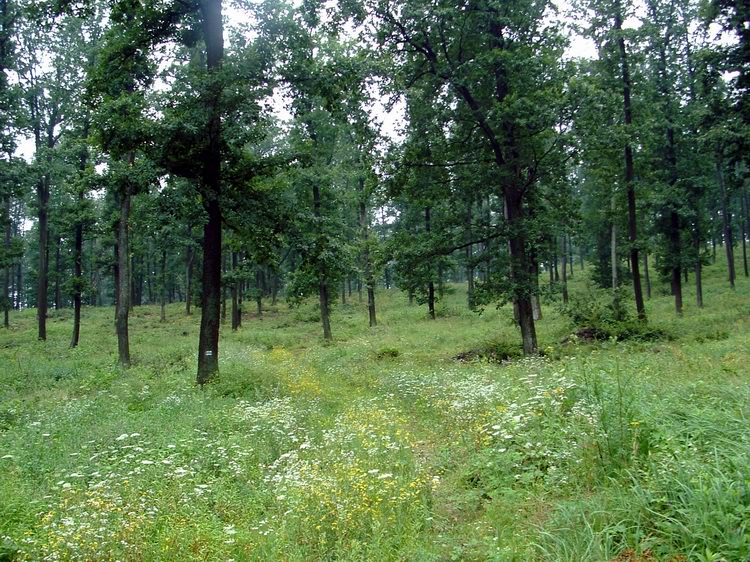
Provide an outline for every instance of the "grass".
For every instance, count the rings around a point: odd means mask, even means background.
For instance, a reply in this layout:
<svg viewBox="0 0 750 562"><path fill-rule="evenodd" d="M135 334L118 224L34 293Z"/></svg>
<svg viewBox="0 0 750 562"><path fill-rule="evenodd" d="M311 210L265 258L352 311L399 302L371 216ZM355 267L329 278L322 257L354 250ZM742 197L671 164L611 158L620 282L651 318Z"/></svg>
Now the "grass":
<svg viewBox="0 0 750 562"><path fill-rule="evenodd" d="M435 322L397 291L378 293L379 327L368 329L365 304L338 305L333 318L334 343L323 345L312 304L294 311L281 304L262 318L247 316L240 332L222 331L220 378L202 390L194 385L198 317L185 317L181 305L169 306L167 323L161 324L157 307L138 307L131 316L133 368L117 368L112 309L85 309L80 349L68 350L71 311L53 311L47 343L35 341L34 310L13 314L11 331L0 331L0 560L547 560L556 561L745 560L750 558L750 281L741 277L734 292L726 286L721 263L706 270L706 309L694 308L688 288L684 317L676 318L662 286L647 304L651 324L670 333L671 339L563 343L574 329L550 302L538 327L544 357L505 361L455 359L473 350L514 349L519 339L508 308L476 314L466 310L461 286L440 305ZM570 291L586 295L583 272L577 271Z"/></svg>

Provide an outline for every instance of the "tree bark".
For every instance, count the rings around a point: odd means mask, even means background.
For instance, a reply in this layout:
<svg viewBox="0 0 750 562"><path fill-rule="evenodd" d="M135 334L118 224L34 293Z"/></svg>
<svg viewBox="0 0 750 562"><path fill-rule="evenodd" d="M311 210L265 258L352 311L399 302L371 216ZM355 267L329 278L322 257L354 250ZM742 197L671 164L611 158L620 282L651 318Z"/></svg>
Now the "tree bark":
<svg viewBox="0 0 750 562"><path fill-rule="evenodd" d="M200 5L202 20L201 24L206 48L206 56L209 81L206 103L209 117L207 134L208 138L208 146L203 164L202 183L202 195L203 203L208 215L208 220L204 227L203 268L203 294L198 356L197 382L202 385L209 381L218 371L218 366L221 294L222 236L222 217L220 205L221 183L221 114L220 101L222 89L220 71L223 55L223 35L222 4L221 0L201 0Z"/></svg>
<svg viewBox="0 0 750 562"><path fill-rule="evenodd" d="M220 321L222 324L226 322L227 314L227 289L226 284L222 282L221 291L221 304ZM228 271L227 258L225 253L222 257L222 280Z"/></svg>
<svg viewBox="0 0 750 562"><path fill-rule="evenodd" d="M511 235L509 239L509 251L511 260L510 269L510 277L514 287L514 304L521 333L524 355L532 355L538 353L538 348L531 296L531 289L530 270L523 222L524 216L521 190L508 186L503 189L505 215Z"/></svg>
<svg viewBox="0 0 750 562"><path fill-rule="evenodd" d="M734 258L734 244L731 221L731 213L729 209L729 197L724 178L723 163L723 158L719 155L717 159L717 174L720 188L721 208L723 223L723 228L724 240L727 258L728 272L730 287L734 290L736 276Z"/></svg>
<svg viewBox="0 0 750 562"><path fill-rule="evenodd" d="M3 310L3 324L6 329L10 327L9 318L9 313L11 306L10 286L11 284L11 264L10 260L6 255L7 261L4 268L5 276L3 286L2 304ZM5 234L5 246L7 252L10 248L12 237L12 224L10 210L11 210L10 195L6 193L5 200L5 217L6 221Z"/></svg>
<svg viewBox="0 0 750 562"><path fill-rule="evenodd" d="M670 213L669 237L671 260L679 260L681 253L681 246L679 222L679 215L674 209ZM674 298L675 310L678 315L681 315L683 311L682 294L682 283L680 262L677 261L671 265L671 287Z"/></svg>
<svg viewBox="0 0 750 562"><path fill-rule="evenodd" d="M648 253L644 251L643 256L644 278L646 286L646 295L647 299L651 299L652 288L650 278Z"/></svg>
<svg viewBox="0 0 750 562"><path fill-rule="evenodd" d="M563 236L562 239L563 248L562 255L562 291L563 303L567 305L569 300L567 281L568 279L567 269L568 255L565 247L566 245L566 236Z"/></svg>
<svg viewBox="0 0 750 562"><path fill-rule="evenodd" d="M628 210L628 234L630 245L630 265L632 273L635 302L638 317L642 320L646 320L646 315L641 283L639 267L639 253L637 231L636 198L634 180L634 169L632 146L627 142L624 149L625 169L625 182L627 194ZM623 108L625 124L629 129L632 125L631 84L628 59L622 27L623 20L621 2L617 0L615 6L615 28L617 32L617 37L620 56L623 91Z"/></svg>
<svg viewBox="0 0 750 562"><path fill-rule="evenodd" d="M430 268L430 278L428 281L428 309L430 317L433 321L436 317L435 308L435 288L432 276L432 268ZM431 210L429 206L427 206L424 211L425 225L425 229L428 234L431 232Z"/></svg>
<svg viewBox="0 0 750 562"><path fill-rule="evenodd" d="M237 252L231 252L231 260L233 279L230 291L231 293L231 327L232 331L237 331L239 324L239 319L238 294L239 290L238 267L238 256Z"/></svg>
<svg viewBox="0 0 750 562"><path fill-rule="evenodd" d="M741 208L742 216L740 219L741 226L743 262L744 272L745 277L750 277L750 272L748 269L748 263L746 243L748 232L747 215L748 217L747 200L747 194L744 190L741 196Z"/></svg>
<svg viewBox="0 0 750 562"><path fill-rule="evenodd" d="M192 313L193 283L193 277L194 259L195 253L192 244L188 243L186 247L186 269L185 312L189 317ZM189 239L192 239L192 226L187 226L187 235Z"/></svg>
<svg viewBox="0 0 750 562"><path fill-rule="evenodd" d="M332 340L332 335L330 323L330 302L327 275L324 264L321 261L318 265L318 277L319 301L324 340L328 341ZM316 181L313 185L313 198L314 216L319 219L322 215L321 206L322 205L320 187Z"/></svg>
<svg viewBox="0 0 750 562"><path fill-rule="evenodd" d="M239 282L238 290L237 321L237 325L240 329L242 325L243 307L243 300L245 292L245 280L241 279ZM244 262L244 256L241 255L240 257Z"/></svg>
<svg viewBox="0 0 750 562"><path fill-rule="evenodd" d="M475 269L473 261L473 245L469 244L465 250L466 266L467 288L467 300L469 309L474 311L474 295L475 285L474 281ZM473 202L470 197L467 202L466 223L466 235L468 240L472 240L473 206Z"/></svg>
<svg viewBox="0 0 750 562"><path fill-rule="evenodd" d="M73 258L74 276L73 306L74 312L72 336L70 347L73 348L77 347L80 337L80 331L82 300L82 270L83 248L83 223L77 219L75 226L74 254ZM85 197L82 188L78 194L79 209L82 205ZM86 164L84 159L80 166L82 173Z"/></svg>
<svg viewBox="0 0 750 562"><path fill-rule="evenodd" d="M572 238L571 236L568 236L568 253L569 259L568 263L569 267L569 277L572 279L574 276L574 254Z"/></svg>
<svg viewBox="0 0 750 562"><path fill-rule="evenodd" d="M616 206L616 200L613 193L611 200L612 219L611 230L610 252L611 266L611 280L612 290L616 291L619 285L618 278L618 269L617 246L617 228L615 220Z"/></svg>
<svg viewBox="0 0 750 562"><path fill-rule="evenodd" d="M39 256L38 267L37 300L38 339L42 341L46 341L47 333L46 327L47 311L48 275L47 247L48 241L48 212L49 190L49 175L44 175L37 184L38 223L39 237Z"/></svg>
<svg viewBox="0 0 750 562"><path fill-rule="evenodd" d="M129 316L131 291L130 274L129 237L129 220L131 203L132 189L128 181L121 194L118 225L118 242L117 246L118 254L118 296L116 316L116 328L118 343L118 360L120 365L124 367L130 367L129 330ZM132 165L134 157L132 153L129 157Z"/></svg>
<svg viewBox="0 0 750 562"><path fill-rule="evenodd" d="M61 264L61 249L62 239L58 236L55 240L55 278L54 301L54 309L59 311L62 307L62 298L61 279L62 275Z"/></svg>
<svg viewBox="0 0 750 562"><path fill-rule="evenodd" d="M163 249L161 254L160 277L160 322L166 322L166 299L167 265L167 253L166 249Z"/></svg>
<svg viewBox="0 0 750 562"><path fill-rule="evenodd" d="M542 313L541 304L539 296L539 265L534 255L532 255L530 260L531 264L531 274L532 292L531 296L532 304L533 320L537 321L541 320L543 316Z"/></svg>
<svg viewBox="0 0 750 562"><path fill-rule="evenodd" d="M365 178L360 176L359 181L359 190L360 194L359 205L359 226L362 233L362 261L365 285L367 286L367 314L369 319L371 329L379 324L375 310L375 277L372 270L372 260L370 256L370 222L368 218L366 197L365 190Z"/></svg>
<svg viewBox="0 0 750 562"><path fill-rule="evenodd" d="M693 230L692 236L693 248L695 256L694 265L694 272L696 292L696 303L697 307L702 308L704 304L703 303L702 278L701 246L701 238L698 225L696 224L696 226ZM700 220L696 216L696 223Z"/></svg>

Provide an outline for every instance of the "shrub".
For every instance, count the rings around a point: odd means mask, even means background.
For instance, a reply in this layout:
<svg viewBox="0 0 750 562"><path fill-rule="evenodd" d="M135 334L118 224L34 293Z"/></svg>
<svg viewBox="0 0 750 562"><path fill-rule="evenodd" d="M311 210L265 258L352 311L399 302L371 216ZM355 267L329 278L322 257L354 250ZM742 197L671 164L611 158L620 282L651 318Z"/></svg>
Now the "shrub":
<svg viewBox="0 0 750 562"><path fill-rule="evenodd" d="M661 328L655 327L634 317L630 308L624 305L628 302L624 297L624 289L617 290L613 296L611 292L588 286L585 294L571 297L569 304L560 306L560 312L571 320L573 325L575 338L586 341L596 341L613 339L626 340L654 341L664 339L670 339L669 334Z"/></svg>
<svg viewBox="0 0 750 562"><path fill-rule="evenodd" d="M524 355L521 347L515 344L511 344L505 341L493 339L485 342L479 347L468 351L463 352L455 356L454 359L465 362L474 361L486 361L492 363L502 363L508 361L519 359Z"/></svg>
<svg viewBox="0 0 750 562"><path fill-rule="evenodd" d="M398 349L394 348L387 347L383 347L378 350L375 354L376 359L380 360L387 359L394 359L400 356L400 352Z"/></svg>

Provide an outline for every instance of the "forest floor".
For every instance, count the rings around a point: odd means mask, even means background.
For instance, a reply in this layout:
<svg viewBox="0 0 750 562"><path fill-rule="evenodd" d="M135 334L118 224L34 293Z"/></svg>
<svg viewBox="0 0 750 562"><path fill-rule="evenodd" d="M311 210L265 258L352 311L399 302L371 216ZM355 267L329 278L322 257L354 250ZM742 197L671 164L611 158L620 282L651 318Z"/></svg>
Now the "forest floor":
<svg viewBox="0 0 750 562"><path fill-rule="evenodd" d="M168 321L160 324L158 307L137 307L131 315L132 369L118 369L112 309L85 309L80 348L70 351L71 310L52 311L47 343L36 342L34 310L13 314L11 331L0 330L0 560L374 560L546 560L555 561L748 560L750 556L750 280L740 276L735 292L728 288L722 263L706 268L705 309L695 308L691 288L686 289L684 317L675 318L671 297L660 285L646 305L651 323L669 332L671 340L561 344L574 330L553 304L546 304L538 330L544 357L500 363L455 360L456 355L475 349L506 347L519 339L508 307L473 313L465 307L465 286L454 286L430 321L423 306L409 306L404 293L378 292L379 326L369 330L365 306L353 294L347 305L337 304L333 319L334 343L324 346L313 305L291 310L281 303L261 319L248 313L239 332L222 329L220 379L202 389L194 385L198 316L186 317L181 304L168 306ZM573 293L586 295L585 274L578 269L570 286Z"/></svg>

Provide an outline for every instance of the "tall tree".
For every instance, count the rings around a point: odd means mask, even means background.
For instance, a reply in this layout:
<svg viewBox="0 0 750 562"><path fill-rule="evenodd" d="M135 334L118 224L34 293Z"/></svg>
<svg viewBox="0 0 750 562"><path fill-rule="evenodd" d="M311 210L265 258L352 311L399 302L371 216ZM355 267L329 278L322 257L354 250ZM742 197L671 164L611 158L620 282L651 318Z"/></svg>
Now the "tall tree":
<svg viewBox="0 0 750 562"><path fill-rule="evenodd" d="M537 341L532 308L532 262L527 233L529 218L526 197L535 187L540 169L548 155L559 146L555 128L557 117L556 101L561 100L562 76L560 63L563 41L555 29L543 25L547 2L524 0L502 3L480 0L468 0L460 3L410 1L395 7L391 2L372 2L372 8L380 23L379 36L398 52L399 75L406 84L414 84L428 77L445 86L458 103L455 107L457 118L471 121L480 132L497 171L498 193L502 195L509 236L510 272L507 295L514 301L525 354L537 353Z"/></svg>

